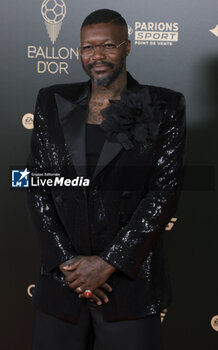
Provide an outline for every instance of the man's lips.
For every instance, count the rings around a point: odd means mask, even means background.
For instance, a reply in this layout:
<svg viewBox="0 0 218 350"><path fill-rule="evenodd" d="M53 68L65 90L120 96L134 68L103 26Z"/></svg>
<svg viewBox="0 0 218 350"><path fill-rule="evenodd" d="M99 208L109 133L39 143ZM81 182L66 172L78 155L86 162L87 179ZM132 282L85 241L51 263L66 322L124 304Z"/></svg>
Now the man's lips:
<svg viewBox="0 0 218 350"><path fill-rule="evenodd" d="M100 64L97 64L92 68L96 71L104 71L108 69L108 66Z"/></svg>
<svg viewBox="0 0 218 350"><path fill-rule="evenodd" d="M90 64L88 65L88 69L91 70L93 70L97 72L103 72L107 70L109 69L107 68L113 68L114 65L110 63L98 62L94 62L96 63Z"/></svg>

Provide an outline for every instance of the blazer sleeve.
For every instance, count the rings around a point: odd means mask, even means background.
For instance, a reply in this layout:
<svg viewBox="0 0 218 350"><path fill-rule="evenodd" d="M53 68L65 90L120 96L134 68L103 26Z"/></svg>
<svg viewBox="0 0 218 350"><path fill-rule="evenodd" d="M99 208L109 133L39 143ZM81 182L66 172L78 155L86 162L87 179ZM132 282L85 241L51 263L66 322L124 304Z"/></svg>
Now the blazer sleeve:
<svg viewBox="0 0 218 350"><path fill-rule="evenodd" d="M132 279L136 279L138 271L149 252L155 244L161 234L176 211L182 186L184 175L184 150L186 134L186 122L185 99L182 93L177 92L174 102L175 110L171 109L166 121L162 126L157 151L155 157L154 170L149 182L149 189L145 196L141 199L128 224L119 231L112 242L99 256Z"/></svg>
<svg viewBox="0 0 218 350"><path fill-rule="evenodd" d="M50 188L48 187L30 187L27 191L27 205L34 233L36 234L38 240L41 258L41 262L43 266L44 271L49 273L60 265L60 264L77 255L68 237L65 229L58 215L53 199ZM30 171L43 173L49 166L46 151L48 137L48 133L45 114L43 112L41 100L43 90L42 88L39 92L36 103L34 119L34 127L31 139L30 153L27 162L27 166Z"/></svg>

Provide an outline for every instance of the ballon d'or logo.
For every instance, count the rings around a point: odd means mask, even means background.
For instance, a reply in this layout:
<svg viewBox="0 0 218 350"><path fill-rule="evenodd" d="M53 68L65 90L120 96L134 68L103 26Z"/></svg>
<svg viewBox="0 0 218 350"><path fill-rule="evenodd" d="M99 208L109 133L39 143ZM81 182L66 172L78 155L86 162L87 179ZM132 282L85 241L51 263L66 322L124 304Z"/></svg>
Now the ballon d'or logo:
<svg viewBox="0 0 218 350"><path fill-rule="evenodd" d="M52 44L54 44L58 36L61 29L62 23L66 15L66 6L63 0L44 0L41 7L41 13L43 18L44 18L47 31L50 38L52 42Z"/></svg>

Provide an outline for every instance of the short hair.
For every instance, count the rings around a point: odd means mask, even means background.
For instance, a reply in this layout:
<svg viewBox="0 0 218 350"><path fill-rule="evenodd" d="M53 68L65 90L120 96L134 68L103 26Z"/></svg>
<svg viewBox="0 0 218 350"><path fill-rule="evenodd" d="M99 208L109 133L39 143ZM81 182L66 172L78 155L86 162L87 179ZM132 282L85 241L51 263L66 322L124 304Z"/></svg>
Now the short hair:
<svg viewBox="0 0 218 350"><path fill-rule="evenodd" d="M81 29L86 26L89 25L103 23L114 23L125 28L126 28L128 34L128 28L127 24L125 20L121 15L121 14L115 11L108 9L99 9L89 14L84 20L81 26Z"/></svg>

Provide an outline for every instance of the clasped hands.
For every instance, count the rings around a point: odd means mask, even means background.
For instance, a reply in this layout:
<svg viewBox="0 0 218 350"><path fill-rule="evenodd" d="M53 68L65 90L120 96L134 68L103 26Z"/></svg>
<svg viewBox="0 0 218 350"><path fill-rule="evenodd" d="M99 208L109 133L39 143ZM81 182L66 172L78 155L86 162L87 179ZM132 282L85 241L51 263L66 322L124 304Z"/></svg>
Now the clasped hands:
<svg viewBox="0 0 218 350"><path fill-rule="evenodd" d="M65 262L59 266L61 272L65 275L65 279L68 283L70 288L74 289L75 292L78 293L78 297L81 298L85 296L78 289L78 287L81 287L83 291L87 289L92 291L93 294L89 300L92 302L94 301L99 305L101 305L103 300L106 304L109 300L107 296L102 289L111 292L112 290L111 286L105 282L116 269L115 267L109 264L98 256L85 256L79 255Z"/></svg>

